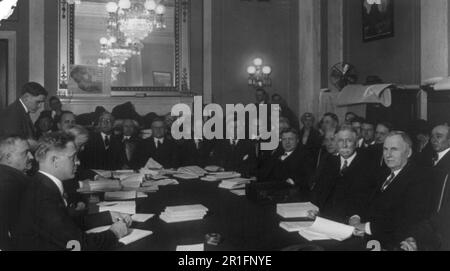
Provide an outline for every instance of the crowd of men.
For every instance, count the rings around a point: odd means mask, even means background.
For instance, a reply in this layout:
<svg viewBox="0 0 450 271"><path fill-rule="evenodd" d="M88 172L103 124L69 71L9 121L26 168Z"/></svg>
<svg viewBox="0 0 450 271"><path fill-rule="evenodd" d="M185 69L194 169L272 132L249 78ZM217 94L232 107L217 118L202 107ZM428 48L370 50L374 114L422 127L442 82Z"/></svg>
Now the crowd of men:
<svg viewBox="0 0 450 271"><path fill-rule="evenodd" d="M98 114L93 126L81 126L74 113L62 110L61 102L55 96L49 99L50 110L42 112L36 123L31 122L30 113L36 113L46 100L48 92L38 83L28 83L23 88L21 98L0 113L0 250L65 250L70 240L78 240L83 250L106 250L115 248L120 238L128 234L131 218L127 215L116 213L89 214L87 205L76 192L78 181L99 179L91 169L114 170L140 170L151 158L168 169L194 165L202 166L215 165L226 171L236 171L247 177L257 177L257 183L275 183L295 190L302 201L311 201L320 208L320 212L310 212L311 219L321 216L355 227L354 238L327 249L333 250L364 249L368 240L378 240L386 250L450 250L450 210L448 177L450 170L450 126L445 123L433 127L416 129L412 137L405 132L396 130L389 122L374 123L349 112L341 123L334 113L326 113L317 125L313 114L307 112L299 120L278 94L272 95L272 103L280 104L280 146L274 151L262 151L258 138L242 140L232 139L216 140L196 139L174 140L169 132L173 119L155 116L150 120L148 132L140 120L129 117L137 114L127 114L123 119L105 111ZM110 231L86 235L85 230L100 225L111 225ZM270 103L267 93L260 88L256 93L257 105ZM235 125L225 127L235 129Z"/></svg>

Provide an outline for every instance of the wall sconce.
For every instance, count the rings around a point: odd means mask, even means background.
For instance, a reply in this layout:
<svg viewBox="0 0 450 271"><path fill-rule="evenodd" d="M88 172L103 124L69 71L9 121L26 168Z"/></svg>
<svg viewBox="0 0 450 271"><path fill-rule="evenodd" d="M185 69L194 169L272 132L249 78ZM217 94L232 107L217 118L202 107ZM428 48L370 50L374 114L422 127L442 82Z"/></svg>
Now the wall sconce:
<svg viewBox="0 0 450 271"><path fill-rule="evenodd" d="M270 75L272 72L272 68L269 66L263 66L263 61L261 58L257 58L253 60L253 65L247 68L247 72L249 76L248 81L248 85L256 88L265 87L269 87L272 85L272 81L270 77Z"/></svg>

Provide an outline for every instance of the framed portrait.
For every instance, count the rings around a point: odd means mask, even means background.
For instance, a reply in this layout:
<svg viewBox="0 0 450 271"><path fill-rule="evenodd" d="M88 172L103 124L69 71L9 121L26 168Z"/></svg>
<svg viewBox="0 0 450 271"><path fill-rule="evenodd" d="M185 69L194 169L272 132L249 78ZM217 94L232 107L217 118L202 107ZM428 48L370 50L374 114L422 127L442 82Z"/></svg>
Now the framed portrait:
<svg viewBox="0 0 450 271"><path fill-rule="evenodd" d="M111 72L110 68L105 68L96 66L80 65L71 65L69 75L68 90L72 93L74 97L99 96L110 96L111 86Z"/></svg>
<svg viewBox="0 0 450 271"><path fill-rule="evenodd" d="M363 40L365 42L387 38L394 36L394 0L362 0L362 8Z"/></svg>
<svg viewBox="0 0 450 271"><path fill-rule="evenodd" d="M154 71L153 74L153 82L155 87L169 87L173 86L172 77L172 73L170 72L162 72Z"/></svg>

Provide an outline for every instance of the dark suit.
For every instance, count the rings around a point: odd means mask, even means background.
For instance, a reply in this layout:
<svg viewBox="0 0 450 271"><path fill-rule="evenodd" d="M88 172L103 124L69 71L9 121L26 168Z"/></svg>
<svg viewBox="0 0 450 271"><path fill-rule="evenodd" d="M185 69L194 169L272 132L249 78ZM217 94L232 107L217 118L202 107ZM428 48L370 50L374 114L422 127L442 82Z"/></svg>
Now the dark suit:
<svg viewBox="0 0 450 271"><path fill-rule="evenodd" d="M55 114L57 115L52 116L53 111L51 110L46 110L42 112L41 111L40 117L49 117L52 121L52 131L58 131L58 123L60 122L61 114L59 115Z"/></svg>
<svg viewBox="0 0 450 271"><path fill-rule="evenodd" d="M310 193L309 180L313 170L313 165L302 148L299 145L288 157L283 160L282 159L285 153L284 150L276 152L260 169L258 173L258 181L267 182L284 182L291 178L299 189L301 195L308 199Z"/></svg>
<svg viewBox="0 0 450 271"><path fill-rule="evenodd" d="M215 145L213 151L212 159L212 163L223 168L227 171L235 171L240 173L244 176L250 177L251 176L255 176L257 167L256 154L255 147L252 141L246 140L239 140L236 146L232 146L229 140L218 140Z"/></svg>
<svg viewBox="0 0 450 271"><path fill-rule="evenodd" d="M79 153L79 157L82 169L116 170L120 169L121 160L121 141L119 137L114 136L110 136L110 144L109 148L105 148L105 143L100 133L91 133L88 141L85 146L84 150Z"/></svg>
<svg viewBox="0 0 450 271"><path fill-rule="evenodd" d="M317 179L313 192L313 201L320 209L321 215L333 219L346 223L348 218L353 215L361 212L368 206L370 196L376 191L377 183L374 177L374 164L363 153L357 153L355 158L345 171L341 173L341 165L340 156L331 156L327 161Z"/></svg>
<svg viewBox="0 0 450 271"><path fill-rule="evenodd" d="M137 136L133 136L128 139L123 138L120 145L120 169L128 169L139 170L141 166L142 157L140 157L142 153L141 148L143 148L143 140Z"/></svg>
<svg viewBox="0 0 450 271"><path fill-rule="evenodd" d="M384 160L383 152L384 144L373 144L375 145L371 145L368 147L363 149L362 151L366 153L366 154L375 164L377 172L379 172L382 174L388 173L391 171L390 170L387 166Z"/></svg>
<svg viewBox="0 0 450 271"><path fill-rule="evenodd" d="M27 186L30 182L29 178L23 173L9 166L0 165L0 250L8 250L12 249L11 241L8 232L11 232L16 222L19 211L22 194L25 192Z"/></svg>
<svg viewBox="0 0 450 271"><path fill-rule="evenodd" d="M429 216L431 212L431 199L430 186L425 176L426 173L424 169L418 168L409 164L404 167L384 192L381 189L389 174L379 177L378 182L378 187L368 208L361 217L363 222L370 222L370 226L372 234L371 239L380 241L383 247L387 248L398 247L399 243L408 237L406 231L410 225L415 224Z"/></svg>
<svg viewBox="0 0 450 271"><path fill-rule="evenodd" d="M432 167L435 169L444 172L450 173L450 152L449 152L441 158L437 164Z"/></svg>
<svg viewBox="0 0 450 271"><path fill-rule="evenodd" d="M163 143L156 148L154 137L151 137L143 141L142 155L139 157L142 157L140 164L143 168L147 162L151 158L160 164L166 169L179 167L179 158L178 154L179 150L178 145L174 141L167 138L164 139Z"/></svg>
<svg viewBox="0 0 450 271"><path fill-rule="evenodd" d="M10 105L0 113L0 137L16 136L20 136L26 138L36 138L36 134L33 123L31 119L29 114L27 114L24 108L19 100Z"/></svg>
<svg viewBox="0 0 450 271"><path fill-rule="evenodd" d="M13 240L18 250L41 250L45 251L58 250L66 250L67 243L72 240L80 242L81 250L108 250L118 246L118 238L110 231L93 234L85 234L85 230L95 227L112 224L111 217L109 212L83 217L79 217L77 222L74 218L70 217L62 196L57 186L47 177L38 172L23 198L18 225L13 234Z"/></svg>
<svg viewBox="0 0 450 271"><path fill-rule="evenodd" d="M195 165L203 167L210 165L211 163L210 159L211 159L212 152L214 145L213 141L207 140L203 140L199 142L198 147L193 139L191 140L186 140L181 143L180 152L180 156L181 166L190 166Z"/></svg>

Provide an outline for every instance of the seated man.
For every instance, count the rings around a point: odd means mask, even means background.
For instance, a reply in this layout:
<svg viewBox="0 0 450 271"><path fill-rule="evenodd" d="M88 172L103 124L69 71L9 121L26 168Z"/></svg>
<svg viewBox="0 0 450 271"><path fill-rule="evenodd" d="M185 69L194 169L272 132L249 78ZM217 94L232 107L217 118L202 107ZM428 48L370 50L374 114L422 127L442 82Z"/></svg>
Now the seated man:
<svg viewBox="0 0 450 271"><path fill-rule="evenodd" d="M258 178L259 181L268 182L284 182L288 184L299 188L300 195L302 195L306 198L309 198L309 194L310 190L308 181L312 172L312 164L305 151L299 143L298 132L293 129L283 130L281 136L282 150L275 153L260 170Z"/></svg>
<svg viewBox="0 0 450 271"><path fill-rule="evenodd" d="M144 140L142 151L140 167L144 166L150 158L151 158L167 169L173 168L177 168L179 165L178 147L174 141L166 137L166 125L163 119L159 118L153 120L151 127L152 131L152 136L149 138Z"/></svg>
<svg viewBox="0 0 450 271"><path fill-rule="evenodd" d="M368 204L370 196L374 193L377 184L373 178L374 172L374 164L362 153L356 151L357 137L356 131L352 127L344 126L340 130L336 135L336 140L338 148L339 156L331 156L324 165L322 170L317 178L316 184L313 191L313 203L319 207L321 215L338 221L345 222L350 216L363 210Z"/></svg>
<svg viewBox="0 0 450 271"><path fill-rule="evenodd" d="M327 131L325 134L322 145L322 148L319 149L318 154L314 164L314 170L313 175L311 178L310 185L312 191L314 187L318 178L323 171L325 166L328 162L328 160L339 155L337 144L336 145L335 132L333 131Z"/></svg>
<svg viewBox="0 0 450 271"><path fill-rule="evenodd" d="M143 144L143 140L138 136L138 124L135 120L127 119L123 121L122 127L123 131L123 135L121 147L121 169L129 169L138 170L140 167L140 162L141 158L139 157L140 153L140 148L141 150Z"/></svg>
<svg viewBox="0 0 450 271"><path fill-rule="evenodd" d="M76 125L76 118L75 114L69 111L63 111L61 115L57 124L58 130L59 131L67 132L68 130Z"/></svg>
<svg viewBox="0 0 450 271"><path fill-rule="evenodd" d="M118 240L128 234L128 227L131 223L131 217L110 212L81 217L78 222L68 214L63 184L64 181L73 179L78 165L77 151L73 137L64 133L54 133L41 139L35 154L40 170L24 194L17 226L13 233L13 238L18 250L67 250L69 242L78 242L82 250L107 250L118 246ZM110 229L102 233L86 234L85 230L103 225L110 225L114 222Z"/></svg>
<svg viewBox="0 0 450 271"><path fill-rule="evenodd" d="M375 125L371 121L365 120L362 122L361 129L361 133L363 141L361 148L366 149L376 144L375 139Z"/></svg>
<svg viewBox="0 0 450 271"><path fill-rule="evenodd" d="M10 238L10 234L15 223L16 222L22 195L28 184L32 181L26 176L25 172L31 167L31 160L34 157L31 155L28 142L24 139L17 137L11 137L0 140L0 250L9 250L13 249Z"/></svg>
<svg viewBox="0 0 450 271"><path fill-rule="evenodd" d="M384 142L384 159L391 172L380 177L378 188L373 196L367 209L360 212L350 218L349 223L357 229L355 233L358 236L368 236L367 238L371 240L378 240L384 249L394 249L405 237L406 230L410 225L415 224L429 216L431 211L431 207L430 198L431 194L422 169L413 166L408 162L412 154L412 142L408 135L402 132L391 132Z"/></svg>
<svg viewBox="0 0 450 271"><path fill-rule="evenodd" d="M81 164L81 168L86 169L115 170L120 169L120 148L121 142L120 138L112 135L113 129L114 118L110 113L106 112L100 115L98 127L99 132L94 132L89 135L89 139L85 146L84 150L80 152L79 156Z"/></svg>
<svg viewBox="0 0 450 271"><path fill-rule="evenodd" d="M203 167L210 165L212 161L210 161L214 144L212 140L200 139L192 139L188 140L182 140L180 148L180 154L181 166L191 166L195 165Z"/></svg>

